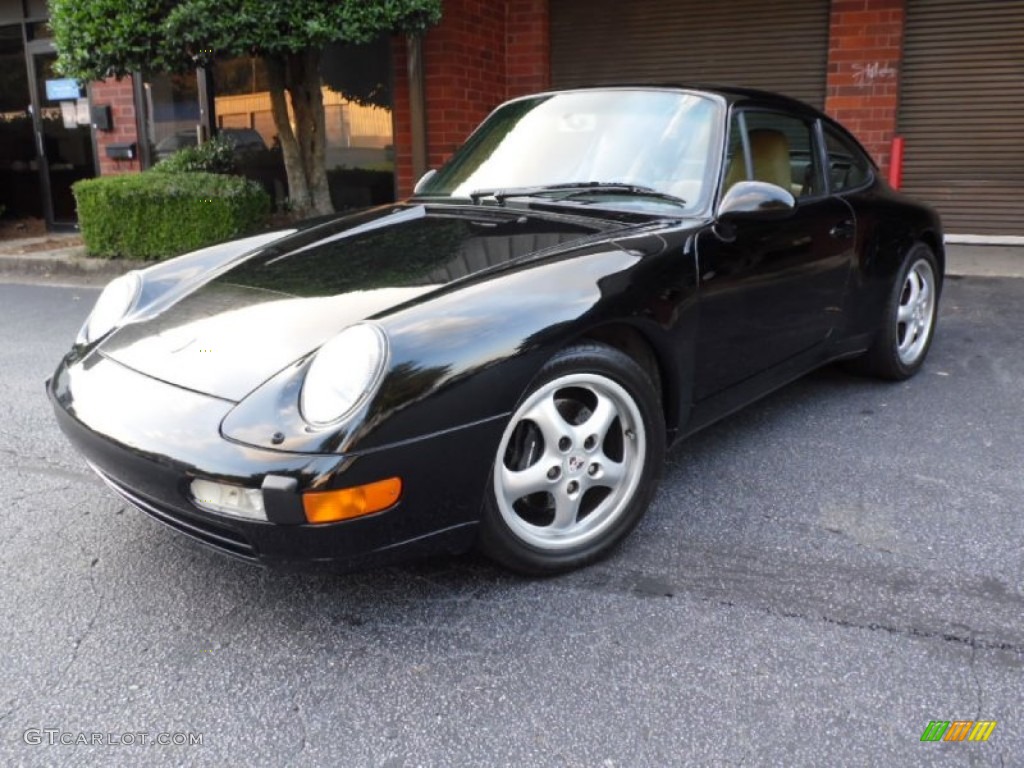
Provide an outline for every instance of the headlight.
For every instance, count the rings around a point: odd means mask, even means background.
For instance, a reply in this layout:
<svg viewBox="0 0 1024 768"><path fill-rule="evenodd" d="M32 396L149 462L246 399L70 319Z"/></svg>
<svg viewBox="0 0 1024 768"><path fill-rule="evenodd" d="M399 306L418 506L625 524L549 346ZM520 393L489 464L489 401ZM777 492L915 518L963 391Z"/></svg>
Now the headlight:
<svg viewBox="0 0 1024 768"><path fill-rule="evenodd" d="M141 289L141 280L137 272L133 271L118 277L111 281L103 290L79 334L79 342L84 343L92 343L114 329L133 306Z"/></svg>
<svg viewBox="0 0 1024 768"><path fill-rule="evenodd" d="M303 418L312 425L323 425L338 421L351 412L375 390L384 371L388 350L387 340L384 332L375 325L359 324L348 328L322 346L315 356L307 372L300 396L300 407Z"/></svg>

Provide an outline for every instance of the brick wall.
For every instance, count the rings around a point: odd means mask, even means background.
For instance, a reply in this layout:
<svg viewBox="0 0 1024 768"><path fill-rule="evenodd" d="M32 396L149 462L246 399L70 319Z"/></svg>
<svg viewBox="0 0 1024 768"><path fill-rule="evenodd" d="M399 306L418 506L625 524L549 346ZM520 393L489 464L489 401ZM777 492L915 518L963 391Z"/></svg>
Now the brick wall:
<svg viewBox="0 0 1024 768"><path fill-rule="evenodd" d="M100 175L108 175L141 171L141 165L138 155L138 145L136 160L115 160L107 157L105 149L108 144L130 142L139 143L132 80L130 76L121 80L109 79L105 81L93 83L91 87L91 102L92 106L111 105L113 131L95 131Z"/></svg>
<svg viewBox="0 0 1024 768"><path fill-rule="evenodd" d="M505 9L503 3L482 3L472 0L447 0L444 4L445 20L436 28L429 31L424 39L425 81L428 128L428 166L436 167L443 163L497 103L503 101L506 91L505 40Z"/></svg>
<svg viewBox="0 0 1024 768"><path fill-rule="evenodd" d="M899 73L902 55L905 0L833 0L831 7L829 57L825 111L855 134L886 173L888 169L891 141L896 131L899 94Z"/></svg>
<svg viewBox="0 0 1024 768"><path fill-rule="evenodd" d="M424 43L424 66L427 74L426 97L429 166L436 167L443 162L493 106L505 99L546 88L550 85L549 0L507 0L498 3L475 0L445 0L442 24L427 33ZM826 111L849 128L887 172L891 141L897 129L899 82L906 0L831 0ZM405 77L404 41L396 58L396 154L399 196L408 194L414 182L412 177L407 83Z"/></svg>
<svg viewBox="0 0 1024 768"><path fill-rule="evenodd" d="M412 152L412 133L407 48L405 38L395 36L392 40L393 64L393 139L397 194L399 199L409 195L417 180L414 176Z"/></svg>
<svg viewBox="0 0 1024 768"><path fill-rule="evenodd" d="M427 131L427 161L429 167L438 168L493 108L510 97L543 89L549 84L548 0L508 0L504 2L481 2L477 0L444 0L442 23L426 33L423 42ZM397 183L399 196L408 195L414 183L411 150L412 129L409 117L409 90L405 40L395 39L395 85L394 94Z"/></svg>
<svg viewBox="0 0 1024 768"><path fill-rule="evenodd" d="M550 41L549 0L510 0L506 5L506 48L507 86L506 99L543 90L550 86Z"/></svg>

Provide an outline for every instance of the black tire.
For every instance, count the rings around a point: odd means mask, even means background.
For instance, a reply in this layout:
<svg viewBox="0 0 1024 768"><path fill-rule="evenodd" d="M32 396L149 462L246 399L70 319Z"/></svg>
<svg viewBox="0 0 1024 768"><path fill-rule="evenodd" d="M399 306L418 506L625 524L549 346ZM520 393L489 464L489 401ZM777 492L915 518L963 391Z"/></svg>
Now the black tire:
<svg viewBox="0 0 1024 768"><path fill-rule="evenodd" d="M527 575L549 575L576 569L603 557L633 529L647 509L656 490L664 460L665 424L658 390L643 367L625 353L600 343L581 343L559 353L544 366L518 404L497 448L485 495L479 541L483 553L509 569Z"/></svg>
<svg viewBox="0 0 1024 768"><path fill-rule="evenodd" d="M886 302L881 326L870 348L860 357L850 362L850 368L857 372L895 381L905 380L915 375L924 363L930 348L935 329L942 284L942 277L936 257L930 248L922 243L916 243L907 251ZM901 309L907 309L908 285L912 271L918 281L930 272L931 282L927 289L932 293L929 307L921 311L926 327L919 331L909 330L910 326L900 320ZM910 344L906 344L907 333L919 333ZM901 353L901 346L907 346L906 351L914 354Z"/></svg>

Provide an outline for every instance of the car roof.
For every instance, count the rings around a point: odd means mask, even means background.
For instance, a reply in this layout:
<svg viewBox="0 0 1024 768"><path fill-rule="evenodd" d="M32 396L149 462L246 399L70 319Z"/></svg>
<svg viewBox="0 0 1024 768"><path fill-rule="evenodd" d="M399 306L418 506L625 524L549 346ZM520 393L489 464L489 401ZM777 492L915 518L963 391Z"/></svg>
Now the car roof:
<svg viewBox="0 0 1024 768"><path fill-rule="evenodd" d="M698 84L691 85L676 85L670 86L684 90L704 91L718 94L733 103L744 102L756 102L760 104L773 102L790 109L818 112L811 105L792 97L782 94L758 89L735 86L729 86Z"/></svg>
<svg viewBox="0 0 1024 768"><path fill-rule="evenodd" d="M550 90L542 93L525 95L511 101L530 98L539 95L552 95L560 93L595 91L662 90L707 94L719 98L728 105L775 108L781 110L801 114L809 119L820 119L836 129L861 150L861 151L877 170L877 163L859 140L843 125L823 111L795 98L777 93L758 89L737 86L709 84L649 83L610 84Z"/></svg>
<svg viewBox="0 0 1024 768"><path fill-rule="evenodd" d="M821 110L795 98L778 93L752 88L724 85L666 83L648 82L598 85L556 89L522 95L508 100L505 105L542 96L593 91L669 91L704 94L714 97L729 106L772 108L800 115L809 120L820 120L835 130L860 151L877 173L879 168L877 161L852 132L839 122Z"/></svg>
<svg viewBox="0 0 1024 768"><path fill-rule="evenodd" d="M782 94L758 89L736 86L698 83L663 83L650 82L644 83L609 84L550 90L545 93L549 94L594 91L663 90L704 93L716 95L730 104L755 104L763 106L774 106L783 109L821 115L821 111L802 101Z"/></svg>

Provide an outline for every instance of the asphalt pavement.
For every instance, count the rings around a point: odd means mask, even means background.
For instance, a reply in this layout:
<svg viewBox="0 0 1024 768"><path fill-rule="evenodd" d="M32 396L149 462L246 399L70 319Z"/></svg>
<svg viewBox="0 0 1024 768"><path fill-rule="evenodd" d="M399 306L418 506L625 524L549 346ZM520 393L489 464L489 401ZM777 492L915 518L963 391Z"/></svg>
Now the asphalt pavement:
<svg viewBox="0 0 1024 768"><path fill-rule="evenodd" d="M0 283L0 698L0 766L232 765L427 766L1015 766L1024 763L1024 429L1024 279L949 279L933 353L919 377L898 385L857 378L832 367L810 376L679 445L670 453L660 492L643 524L608 561L566 576L538 581L511 576L476 557L449 558L336 578L268 572L195 548L118 500L95 478L58 432L42 386L98 295L94 288ZM996 720L988 742L926 743L919 739L931 720Z"/></svg>

